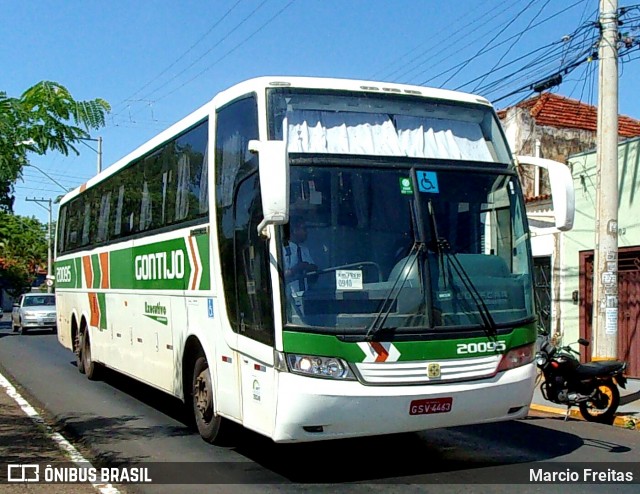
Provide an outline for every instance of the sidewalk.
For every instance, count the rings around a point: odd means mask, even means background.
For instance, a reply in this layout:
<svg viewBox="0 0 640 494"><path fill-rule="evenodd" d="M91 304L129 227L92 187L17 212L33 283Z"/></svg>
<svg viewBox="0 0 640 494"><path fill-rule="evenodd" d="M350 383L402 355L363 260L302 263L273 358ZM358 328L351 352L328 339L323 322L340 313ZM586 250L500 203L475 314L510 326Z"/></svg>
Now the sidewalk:
<svg viewBox="0 0 640 494"><path fill-rule="evenodd" d="M625 389L619 388L621 396L621 404L617 411L616 417L613 425L619 427L640 430L640 379L628 379ZM567 414L567 407L550 402L544 399L541 392L538 384L535 389L531 406L531 410L541 412L558 414L564 416ZM569 412L569 417L576 419L584 420L579 411L578 407L572 407Z"/></svg>
<svg viewBox="0 0 640 494"><path fill-rule="evenodd" d="M4 494L48 494L52 493L61 494L96 494L97 492L118 494L118 490L105 488L105 484L99 485L93 484L52 484L33 482L16 482L6 483L9 476L9 466L14 464L11 476L20 471L19 465L52 465L71 462L73 458L64 450L56 439L55 434L44 422L40 417L30 417L4 386L0 388L0 491ZM27 467L30 474L34 467Z"/></svg>

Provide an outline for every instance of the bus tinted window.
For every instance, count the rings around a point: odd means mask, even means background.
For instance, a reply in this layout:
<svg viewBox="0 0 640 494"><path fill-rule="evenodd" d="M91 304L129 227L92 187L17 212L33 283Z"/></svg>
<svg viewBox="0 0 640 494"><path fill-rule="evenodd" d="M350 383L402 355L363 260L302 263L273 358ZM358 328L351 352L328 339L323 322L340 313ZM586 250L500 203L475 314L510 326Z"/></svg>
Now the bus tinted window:
<svg viewBox="0 0 640 494"><path fill-rule="evenodd" d="M177 227L206 217L209 209L208 198L208 165L206 156L208 141L208 121L204 121L186 132L94 186L61 207L61 218L65 219L60 223L57 249L59 254L85 247L101 245L137 234L164 228Z"/></svg>

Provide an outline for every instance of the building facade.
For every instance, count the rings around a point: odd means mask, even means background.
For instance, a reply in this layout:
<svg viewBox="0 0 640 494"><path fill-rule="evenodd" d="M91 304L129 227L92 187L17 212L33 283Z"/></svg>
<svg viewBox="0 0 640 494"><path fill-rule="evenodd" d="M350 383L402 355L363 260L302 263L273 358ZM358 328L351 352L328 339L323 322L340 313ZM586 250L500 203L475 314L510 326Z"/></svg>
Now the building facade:
<svg viewBox="0 0 640 494"><path fill-rule="evenodd" d="M595 238L595 149L597 129L597 108L572 99L549 93L545 93L498 112L511 147L516 155L533 155L567 163L572 169L576 191L576 217L573 229L569 232L559 232L553 228L553 215L549 184L545 173L540 169L521 167L519 171L527 201L527 208L532 238L535 272L536 296L541 316L541 323L547 330L561 336L566 343L576 341L580 336L590 337L591 306L589 269ZM619 357L638 361L637 346L640 339L637 319L633 330L633 310L624 309L622 304L635 304L632 292L638 286L636 274L623 275L623 268L634 265L634 245L640 245L640 239L622 225L624 217L631 215L633 198L627 197L626 205L622 199L622 192L639 188L638 176L632 171L638 143L636 137L640 136L640 121L624 116L619 116L620 170L621 198L619 216L621 226L619 295L630 294L625 300L621 299L619 329Z"/></svg>

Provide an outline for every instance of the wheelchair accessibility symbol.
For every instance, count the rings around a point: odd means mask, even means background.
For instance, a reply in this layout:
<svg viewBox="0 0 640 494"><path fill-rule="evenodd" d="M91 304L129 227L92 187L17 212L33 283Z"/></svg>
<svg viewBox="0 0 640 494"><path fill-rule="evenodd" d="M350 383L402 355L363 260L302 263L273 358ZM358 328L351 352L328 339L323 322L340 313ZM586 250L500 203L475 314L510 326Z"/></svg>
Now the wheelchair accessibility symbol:
<svg viewBox="0 0 640 494"><path fill-rule="evenodd" d="M439 190L436 172L416 171L416 176L418 184L418 188L420 192L439 193Z"/></svg>

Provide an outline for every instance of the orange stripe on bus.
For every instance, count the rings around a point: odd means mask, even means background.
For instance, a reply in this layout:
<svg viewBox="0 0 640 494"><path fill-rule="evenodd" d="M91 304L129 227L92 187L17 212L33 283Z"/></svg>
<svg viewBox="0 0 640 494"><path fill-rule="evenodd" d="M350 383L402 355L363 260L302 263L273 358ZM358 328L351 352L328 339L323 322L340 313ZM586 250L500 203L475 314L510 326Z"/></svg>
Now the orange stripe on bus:
<svg viewBox="0 0 640 494"><path fill-rule="evenodd" d="M109 255L107 252L99 253L99 258L101 273L101 288L105 289L110 288L109 271Z"/></svg>
<svg viewBox="0 0 640 494"><path fill-rule="evenodd" d="M91 256L83 256L82 258L84 275L87 288L92 288L93 278L93 274L91 262Z"/></svg>
<svg viewBox="0 0 640 494"><path fill-rule="evenodd" d="M194 240L195 241L192 237L188 237L188 241L190 250L194 261L194 276L191 288L191 290L195 290L197 288L196 285L199 271L198 262L193 244Z"/></svg>
<svg viewBox="0 0 640 494"><path fill-rule="evenodd" d="M93 293L88 293L90 308L90 326L94 327L98 327L100 319L100 309L97 294L92 292Z"/></svg>
<svg viewBox="0 0 640 494"><path fill-rule="evenodd" d="M387 359L389 355L387 351L384 347L383 345L378 342L372 342L371 345L378 355L375 361L378 362L385 362Z"/></svg>
<svg viewBox="0 0 640 494"><path fill-rule="evenodd" d="M85 184L84 182L80 187L80 192L84 192L86 190L87 186L86 182Z"/></svg>

